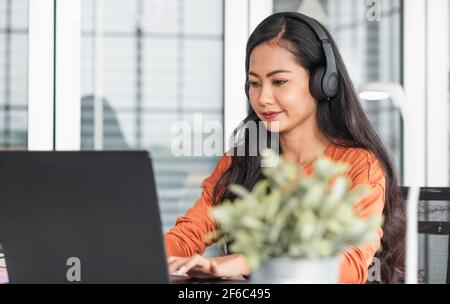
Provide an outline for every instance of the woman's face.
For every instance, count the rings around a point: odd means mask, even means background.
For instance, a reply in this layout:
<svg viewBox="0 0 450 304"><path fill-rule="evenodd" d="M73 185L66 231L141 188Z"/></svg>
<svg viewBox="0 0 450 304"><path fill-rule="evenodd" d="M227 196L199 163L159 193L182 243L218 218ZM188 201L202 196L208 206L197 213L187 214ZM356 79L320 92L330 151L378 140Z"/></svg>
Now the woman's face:
<svg viewBox="0 0 450 304"><path fill-rule="evenodd" d="M267 42L259 45L254 48L250 56L249 69L249 94L251 106L257 115L264 123L269 131L282 133L303 125L315 121L316 102L315 98L311 95L309 88L309 74L303 67L298 64L293 54L287 50L273 43Z"/></svg>

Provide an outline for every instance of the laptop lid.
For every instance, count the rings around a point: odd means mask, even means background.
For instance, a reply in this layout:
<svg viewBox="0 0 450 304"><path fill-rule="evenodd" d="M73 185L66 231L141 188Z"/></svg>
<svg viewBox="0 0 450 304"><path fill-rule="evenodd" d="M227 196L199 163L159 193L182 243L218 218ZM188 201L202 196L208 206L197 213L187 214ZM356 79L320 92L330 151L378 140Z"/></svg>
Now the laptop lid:
<svg viewBox="0 0 450 304"><path fill-rule="evenodd" d="M110 151L88 152L45 152L8 151L0 153L0 239L5 255L10 283L169 283L161 225L151 161L147 152L139 151L115 152Z"/></svg>

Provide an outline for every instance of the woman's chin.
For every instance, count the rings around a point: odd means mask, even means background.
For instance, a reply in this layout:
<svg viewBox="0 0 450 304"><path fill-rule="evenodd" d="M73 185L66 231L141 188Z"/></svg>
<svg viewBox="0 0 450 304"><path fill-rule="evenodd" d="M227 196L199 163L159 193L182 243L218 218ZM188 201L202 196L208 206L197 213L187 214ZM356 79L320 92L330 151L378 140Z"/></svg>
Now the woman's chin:
<svg viewBox="0 0 450 304"><path fill-rule="evenodd" d="M268 131L273 132L271 133L281 132L283 128L281 122L277 120L265 120L263 121L264 125Z"/></svg>

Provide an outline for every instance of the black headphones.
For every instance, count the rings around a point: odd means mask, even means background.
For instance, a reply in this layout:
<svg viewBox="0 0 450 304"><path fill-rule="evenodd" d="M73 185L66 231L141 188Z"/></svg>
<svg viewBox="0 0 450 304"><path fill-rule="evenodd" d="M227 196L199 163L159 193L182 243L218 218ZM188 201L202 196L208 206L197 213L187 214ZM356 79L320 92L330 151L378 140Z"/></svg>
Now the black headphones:
<svg viewBox="0 0 450 304"><path fill-rule="evenodd" d="M329 99L337 94L339 83L339 75L336 66L334 53L328 37L319 22L303 14L295 12L284 12L278 13L289 18L299 20L309 26L316 35L320 41L325 55L326 65L317 68L311 72L309 86L312 95L318 100ZM248 97L248 89L246 92Z"/></svg>

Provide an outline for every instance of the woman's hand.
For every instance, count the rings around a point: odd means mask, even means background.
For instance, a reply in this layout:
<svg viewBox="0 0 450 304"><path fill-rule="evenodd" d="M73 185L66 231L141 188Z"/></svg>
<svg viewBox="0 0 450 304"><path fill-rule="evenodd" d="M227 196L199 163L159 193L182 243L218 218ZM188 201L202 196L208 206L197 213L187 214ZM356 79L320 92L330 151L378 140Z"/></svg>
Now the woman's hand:
<svg viewBox="0 0 450 304"><path fill-rule="evenodd" d="M195 255L191 257L168 257L168 261L169 273L173 275L188 275L192 277L206 278L213 277L233 277L241 275L248 275L252 272L246 261L244 256L240 254L229 255L216 257L206 257L199 255Z"/></svg>

